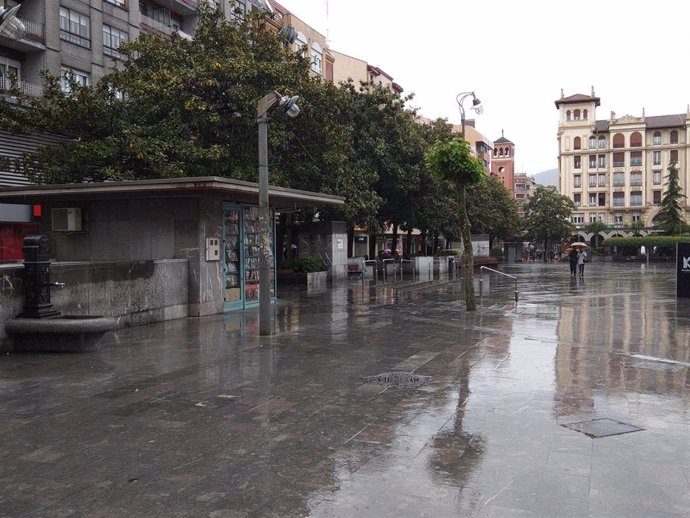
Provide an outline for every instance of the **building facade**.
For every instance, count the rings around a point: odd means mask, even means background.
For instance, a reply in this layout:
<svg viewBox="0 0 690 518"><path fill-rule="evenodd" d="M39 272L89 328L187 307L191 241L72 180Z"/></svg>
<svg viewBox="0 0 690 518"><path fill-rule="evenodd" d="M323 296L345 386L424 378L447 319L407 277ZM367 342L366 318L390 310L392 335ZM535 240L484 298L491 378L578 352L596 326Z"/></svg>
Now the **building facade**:
<svg viewBox="0 0 690 518"><path fill-rule="evenodd" d="M530 176L525 173L516 173L514 177L514 194L517 204L518 214L522 217L524 217L524 206L530 199L537 187L537 183L533 176Z"/></svg>
<svg viewBox="0 0 690 518"><path fill-rule="evenodd" d="M596 108L600 106L600 99L592 90L591 95L576 94L566 97L561 91L561 98L554 102L559 111L558 134L559 186L561 193L569 197L577 207L572 216L572 222L581 230L589 223L600 221L609 227L608 236L613 235L632 223L639 222L646 228L652 227L659 212L669 166L674 163L678 168L682 192L687 193L690 186L687 170L690 112L657 116L645 116L644 109L641 117L627 115L618 118L613 111L608 119L596 120ZM684 208L687 218L687 204Z"/></svg>

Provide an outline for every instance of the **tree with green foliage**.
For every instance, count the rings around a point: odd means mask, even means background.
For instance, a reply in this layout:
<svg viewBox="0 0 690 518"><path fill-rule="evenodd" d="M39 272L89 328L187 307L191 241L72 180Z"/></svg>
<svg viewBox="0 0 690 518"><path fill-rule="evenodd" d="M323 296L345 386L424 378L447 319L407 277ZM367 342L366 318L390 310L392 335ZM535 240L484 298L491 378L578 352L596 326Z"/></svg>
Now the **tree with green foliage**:
<svg viewBox="0 0 690 518"><path fill-rule="evenodd" d="M0 104L0 123L2 127L29 132L47 132L66 136L69 140L62 145L42 148L17 165L33 181L52 183L213 175L249 180L257 179L256 101L270 91L299 92L309 80L309 62L287 47L279 35L260 29L260 14L242 21L224 20L218 11L202 5L194 39L144 35L119 47L123 59L118 68L92 87L71 83L69 93L61 90L58 78L46 73L46 94L44 99L31 99L18 95L18 105ZM285 120L275 116L271 126L270 156L277 154L291 129Z"/></svg>
<svg viewBox="0 0 690 518"><path fill-rule="evenodd" d="M688 232L689 227L684 218L684 209L682 205L682 200L687 197L682 193L682 189L680 183L677 165L674 161L668 168L667 185L660 204L660 210L655 219L657 221L655 228L662 231L665 235L679 235Z"/></svg>
<svg viewBox="0 0 690 518"><path fill-rule="evenodd" d="M629 230L630 230L633 236L636 237L640 237L642 236L641 232L644 228L644 224L639 220L637 220L625 225L624 227Z"/></svg>
<svg viewBox="0 0 690 518"><path fill-rule="evenodd" d="M598 248L601 238L600 233L608 228L606 224L601 221L594 221L586 224L584 228L586 232L594 234L594 246Z"/></svg>
<svg viewBox="0 0 690 518"><path fill-rule="evenodd" d="M485 179L486 174L482 163L472 155L469 145L462 137L445 142L437 142L427 151L426 160L428 169L440 178L454 186L458 201L460 228L463 245L465 272L465 287L466 307L468 311L476 310L476 304L473 283L473 269L474 265L470 223L468 218L466 196L468 187L481 182Z"/></svg>
<svg viewBox="0 0 690 518"><path fill-rule="evenodd" d="M494 247L495 239L507 239L519 235L522 230L521 220L518 214L517 203L512 195L497 178L488 176L487 180L468 187L467 208L470 225L475 233L489 234L490 250Z"/></svg>
<svg viewBox="0 0 690 518"><path fill-rule="evenodd" d="M528 236L534 241L543 245L545 263L548 259L549 245L556 243L570 236L575 232L575 228L570 221L571 213L576 207L573 201L565 195L561 195L554 186L538 186L533 195L525 205L525 225Z"/></svg>

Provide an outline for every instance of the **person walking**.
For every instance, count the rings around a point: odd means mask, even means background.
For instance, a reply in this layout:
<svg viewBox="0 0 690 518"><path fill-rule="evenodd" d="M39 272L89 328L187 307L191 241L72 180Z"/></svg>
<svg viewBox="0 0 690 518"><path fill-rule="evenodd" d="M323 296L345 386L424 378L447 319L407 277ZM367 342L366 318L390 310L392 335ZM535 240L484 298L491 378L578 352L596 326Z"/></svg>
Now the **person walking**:
<svg viewBox="0 0 690 518"><path fill-rule="evenodd" d="M577 274L578 254L577 250L573 249L572 249L568 255L570 270L571 275L574 276Z"/></svg>
<svg viewBox="0 0 690 518"><path fill-rule="evenodd" d="M582 250L577 253L577 266L579 274L581 277L584 275L584 271L585 261L587 257L587 254L585 250Z"/></svg>

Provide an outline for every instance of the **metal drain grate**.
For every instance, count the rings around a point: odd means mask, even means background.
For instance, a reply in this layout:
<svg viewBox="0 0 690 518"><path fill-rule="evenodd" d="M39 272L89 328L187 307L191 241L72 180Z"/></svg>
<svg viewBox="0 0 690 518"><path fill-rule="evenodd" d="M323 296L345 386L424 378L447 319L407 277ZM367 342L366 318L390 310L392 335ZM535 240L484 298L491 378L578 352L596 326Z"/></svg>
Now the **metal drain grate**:
<svg viewBox="0 0 690 518"><path fill-rule="evenodd" d="M370 383L375 383L383 386L399 388L415 388L428 383L431 377L407 372L386 372L377 375L365 377L365 380Z"/></svg>
<svg viewBox="0 0 690 518"><path fill-rule="evenodd" d="M562 426L582 433L593 438L598 438L634 432L643 431L644 429L608 418L603 418L573 423L563 424Z"/></svg>

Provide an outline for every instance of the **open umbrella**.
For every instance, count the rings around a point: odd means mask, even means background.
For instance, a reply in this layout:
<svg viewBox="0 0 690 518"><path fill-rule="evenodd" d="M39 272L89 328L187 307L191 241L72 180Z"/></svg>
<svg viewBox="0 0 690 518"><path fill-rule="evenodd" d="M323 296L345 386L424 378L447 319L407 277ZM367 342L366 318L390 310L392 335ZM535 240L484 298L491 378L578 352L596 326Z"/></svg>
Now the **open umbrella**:
<svg viewBox="0 0 690 518"><path fill-rule="evenodd" d="M586 243L582 242L573 242L570 246L570 247L578 249L581 249L588 248L588 246Z"/></svg>

